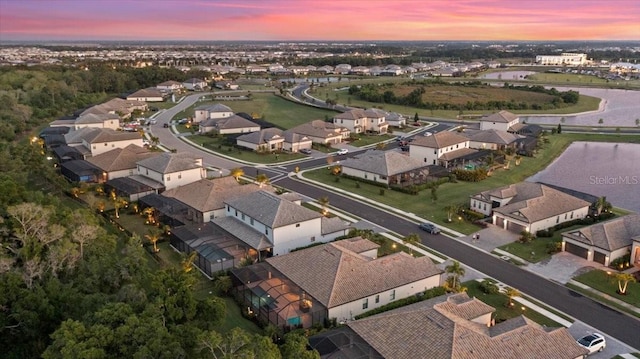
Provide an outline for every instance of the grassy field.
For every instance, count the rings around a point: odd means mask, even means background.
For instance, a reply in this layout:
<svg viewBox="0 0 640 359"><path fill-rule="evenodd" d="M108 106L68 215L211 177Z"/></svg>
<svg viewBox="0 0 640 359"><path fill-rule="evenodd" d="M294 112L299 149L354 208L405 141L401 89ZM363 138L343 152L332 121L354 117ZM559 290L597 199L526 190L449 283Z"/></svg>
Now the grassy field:
<svg viewBox="0 0 640 359"><path fill-rule="evenodd" d="M194 107L219 103L229 107L236 113L243 112L270 122L283 129L288 129L313 120L318 119L332 118L338 112L297 104L270 93L252 93L252 99L248 101L223 101L201 102L177 114L173 119L178 119L194 116Z"/></svg>
<svg viewBox="0 0 640 359"><path fill-rule="evenodd" d="M446 183L440 186L437 191L437 201L433 202L429 191L423 191L417 195L411 195L385 189L384 196L380 194L380 187L361 182L357 188L355 180L340 178L339 182L335 182L335 176L325 167L312 171L305 172L304 177L324 183L329 186L341 189L402 210L407 213L411 213L462 233L469 234L475 231L479 228L468 222L455 220L451 223L446 222L447 217L444 208L452 204L463 204L468 205L470 195L483 191L522 181L545 168L557 157L562 153L572 141L627 142L640 143L640 136L617 136L598 134L564 134L548 136L549 140L535 157L523 157L520 165L516 167L512 164L508 170L501 169L494 172L492 176L480 182L468 182Z"/></svg>
<svg viewBox="0 0 640 359"><path fill-rule="evenodd" d="M373 79L346 81L330 84L324 87L318 87L309 92L323 101L327 98L334 99L340 104L365 108L377 107L392 112L397 112L407 115L411 115L417 113L421 116L439 118L456 119L460 112L456 110L431 110L392 104L377 103L360 100L348 93L348 86L370 83L397 83L397 88L401 89L398 94L410 91L410 86L399 84L409 79L403 78L383 79ZM545 94L515 90L510 90L497 87L478 88L457 86L446 84L426 88L428 92L423 95L423 101L434 102L450 102L456 104L465 104L469 101L506 100L513 98L515 102L524 101L528 103L533 98L536 102L551 98ZM599 98L584 95L580 95L580 100L576 105L553 109L537 110L513 110L512 113L533 114L568 114L596 110L600 102ZM476 114L480 115L492 112L487 110L466 111L462 114L467 115Z"/></svg>
<svg viewBox="0 0 640 359"><path fill-rule="evenodd" d="M496 294L485 294L480 288L480 282L474 280L472 281L462 283L462 286L467 288L467 292L470 297L474 297L495 308L496 310L492 316L495 319L496 323L522 315L541 325L545 325L549 327L563 327L560 324L533 310L516 302L515 303L516 305L512 307L507 307L508 297L502 293Z"/></svg>
<svg viewBox="0 0 640 359"><path fill-rule="evenodd" d="M618 286L618 281L616 280L614 275L610 275L606 272L601 270L593 270L573 278L575 280L599 291L609 296L640 308L640 283L629 283L628 286L626 295L621 295L616 293Z"/></svg>

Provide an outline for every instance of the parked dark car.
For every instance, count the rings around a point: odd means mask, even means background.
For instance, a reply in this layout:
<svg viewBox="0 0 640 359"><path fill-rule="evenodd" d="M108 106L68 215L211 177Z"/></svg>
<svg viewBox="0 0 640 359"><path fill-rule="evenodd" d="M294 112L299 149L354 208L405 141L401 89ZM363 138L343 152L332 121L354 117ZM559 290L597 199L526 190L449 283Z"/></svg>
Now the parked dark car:
<svg viewBox="0 0 640 359"><path fill-rule="evenodd" d="M440 233L440 229L436 226L430 223L421 223L419 226L419 228L431 234L438 234Z"/></svg>
<svg viewBox="0 0 640 359"><path fill-rule="evenodd" d="M163 124L164 129L165 128L168 128L170 126L168 125L170 124L167 123Z"/></svg>

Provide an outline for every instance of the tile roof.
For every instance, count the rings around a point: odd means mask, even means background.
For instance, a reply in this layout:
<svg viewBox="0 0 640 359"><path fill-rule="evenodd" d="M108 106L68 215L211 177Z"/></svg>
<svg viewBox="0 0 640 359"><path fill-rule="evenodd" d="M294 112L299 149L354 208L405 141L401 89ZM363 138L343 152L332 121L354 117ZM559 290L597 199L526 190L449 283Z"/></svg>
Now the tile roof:
<svg viewBox="0 0 640 359"><path fill-rule="evenodd" d="M301 135L314 137L321 138L327 138L340 137L344 131L348 131L345 128L337 126L332 123L321 120L315 120L300 125L288 130L294 133L297 133Z"/></svg>
<svg viewBox="0 0 640 359"><path fill-rule="evenodd" d="M233 110L229 107L225 105L221 104L214 104L212 105L204 105L196 107L195 110L205 110L211 113L223 113L228 112L233 113Z"/></svg>
<svg viewBox="0 0 640 359"><path fill-rule="evenodd" d="M130 144L124 148L117 148L112 150L92 157L87 159L90 162L103 170L103 171L110 172L136 168L136 162L159 154L156 152L151 152L144 148L134 144Z"/></svg>
<svg viewBox="0 0 640 359"><path fill-rule="evenodd" d="M102 123L109 120L119 120L120 118L118 115L109 113L101 113L99 114L93 113L82 115L75 120L75 124L83 124Z"/></svg>
<svg viewBox="0 0 640 359"><path fill-rule="evenodd" d="M211 220L211 222L215 224L233 236L239 239L257 250L264 250L273 247L273 245L265 235L240 221L234 217L219 217Z"/></svg>
<svg viewBox="0 0 640 359"><path fill-rule="evenodd" d="M341 166L345 167L377 174L384 176L390 176L408 172L426 166L422 161L405 155L396 151L369 150L352 158L347 159L341 162Z"/></svg>
<svg viewBox="0 0 640 359"><path fill-rule="evenodd" d="M230 176L210 180L204 179L182 186L168 190L162 193L163 196L174 198L187 205L201 212L209 212L218 209L224 208L224 201L231 199L257 191L261 190L256 184L247 184L243 185Z"/></svg>
<svg viewBox="0 0 640 359"><path fill-rule="evenodd" d="M321 217L321 234L324 235L331 234L339 231L346 230L352 228L349 222L345 222L339 217L330 217L332 218L325 217Z"/></svg>
<svg viewBox="0 0 640 359"><path fill-rule="evenodd" d="M284 140L285 138L285 143L292 143L290 144L299 143L310 143L313 141L304 135L296 133L290 130L288 130L283 132Z"/></svg>
<svg viewBox="0 0 640 359"><path fill-rule="evenodd" d="M139 161L137 164L141 166L163 174L167 174L182 171L198 168L201 168L201 159L196 157L189 153L183 152L181 153L162 153L158 156L156 156Z"/></svg>
<svg viewBox="0 0 640 359"><path fill-rule="evenodd" d="M510 112L504 110L481 118L480 121L493 122L507 123L512 122L518 119L518 115L516 115Z"/></svg>
<svg viewBox="0 0 640 359"><path fill-rule="evenodd" d="M480 315L492 313L494 309L474 298L470 299L466 293L459 293L430 299L373 316L346 323L349 327L385 358L389 359L434 358L471 359L484 358L504 359L527 358L543 358L574 359L586 353L585 349L579 346L566 328L545 328L522 316L511 319L491 327L472 321L474 315Z"/></svg>
<svg viewBox="0 0 640 359"><path fill-rule="evenodd" d="M631 214L603 222L599 223L573 231L563 233L562 235L580 242L588 244L605 250L612 251L630 246L634 240L640 240L640 214Z"/></svg>
<svg viewBox="0 0 640 359"><path fill-rule="evenodd" d="M381 246L371 241L359 236L350 238L340 241L339 245L343 248L347 249L355 253L362 253L371 250L380 248Z"/></svg>
<svg viewBox="0 0 640 359"><path fill-rule="evenodd" d="M462 157L478 152L478 150L469 148L461 148L456 150L448 152L440 156L438 159L441 160L449 161Z"/></svg>
<svg viewBox="0 0 640 359"><path fill-rule="evenodd" d="M327 308L331 308L417 281L439 275L443 272L427 257L415 258L406 253L401 252L374 259L356 253L341 245L342 240L304 249L280 256L268 258L267 262L321 303ZM309 269L309 263L314 263L313 270ZM354 246L348 243L346 247Z"/></svg>
<svg viewBox="0 0 640 359"><path fill-rule="evenodd" d="M242 212L257 221L271 228L276 228L323 217L320 213L316 212L271 193L264 191L258 191L243 196L225 201L228 205Z"/></svg>
<svg viewBox="0 0 640 359"><path fill-rule="evenodd" d="M283 131L280 129L274 127L272 128L268 128L258 131L238 136L237 139L238 140L258 145L268 143L272 141L280 139L282 141L284 141L283 135Z"/></svg>
<svg viewBox="0 0 640 359"><path fill-rule="evenodd" d="M539 183L523 182L484 192L477 195L479 199L488 200L493 196L500 198L506 198L513 197L505 206L494 208L494 212L509 216L530 223L589 206L589 202L583 200Z"/></svg>
<svg viewBox="0 0 640 359"><path fill-rule="evenodd" d="M140 140L142 143L142 139L140 133L135 132L131 132L117 131L112 129L106 128L98 128L97 130L87 134L83 139L91 144L96 143L110 142L119 141Z"/></svg>
<svg viewBox="0 0 640 359"><path fill-rule="evenodd" d="M201 126L206 127L214 127L220 129L232 129L252 127L259 127L259 125L252 121L248 120L243 117L237 115L233 115L228 117L222 118L207 119Z"/></svg>
<svg viewBox="0 0 640 359"><path fill-rule="evenodd" d="M410 146L418 146L438 149L447 147L462 143L469 141L468 137L449 131L443 131L434 134L431 136L417 136L414 141L410 143Z"/></svg>
<svg viewBox="0 0 640 359"><path fill-rule="evenodd" d="M182 86L182 83L172 80L168 80L170 81L166 81L159 84L156 86L177 86Z"/></svg>
<svg viewBox="0 0 640 359"><path fill-rule="evenodd" d="M163 93L158 89L154 87L151 88L141 89L127 96L128 98L130 97L134 98L143 97L163 97Z"/></svg>
<svg viewBox="0 0 640 359"><path fill-rule="evenodd" d="M81 144L85 137L89 136L100 131L99 128L88 127L84 127L75 131L72 131L64 135L65 140L68 145L77 144Z"/></svg>
<svg viewBox="0 0 640 359"><path fill-rule="evenodd" d="M469 132L463 132L462 134L467 137L472 141L476 142L491 143L502 145L508 145L514 142L523 137L516 134L511 133L504 131L493 129L484 130Z"/></svg>

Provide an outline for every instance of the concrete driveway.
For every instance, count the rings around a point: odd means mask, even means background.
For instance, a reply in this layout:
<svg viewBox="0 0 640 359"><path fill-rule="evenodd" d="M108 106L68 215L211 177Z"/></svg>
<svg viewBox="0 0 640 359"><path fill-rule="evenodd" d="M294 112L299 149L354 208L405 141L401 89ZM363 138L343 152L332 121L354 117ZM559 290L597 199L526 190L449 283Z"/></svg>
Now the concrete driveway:
<svg viewBox="0 0 640 359"><path fill-rule="evenodd" d="M606 270L606 267L598 263L592 262L566 252L561 252L551 256L551 258L535 263L530 264L525 267L526 269L539 275L562 284L566 284L573 277L593 269L601 269Z"/></svg>

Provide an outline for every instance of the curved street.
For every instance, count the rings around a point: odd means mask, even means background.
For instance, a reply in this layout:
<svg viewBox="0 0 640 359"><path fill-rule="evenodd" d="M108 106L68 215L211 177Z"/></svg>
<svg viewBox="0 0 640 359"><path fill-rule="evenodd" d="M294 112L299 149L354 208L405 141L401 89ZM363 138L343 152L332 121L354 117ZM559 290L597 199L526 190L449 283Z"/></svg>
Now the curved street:
<svg viewBox="0 0 640 359"><path fill-rule="evenodd" d="M635 348L640 348L640 320L612 309L556 283L513 265L475 248L443 235L431 236L420 233L422 244L457 260L466 265L517 289L526 294L602 331ZM311 159L279 166L250 166L225 158L191 145L176 137L169 128L164 128L163 124L170 122L175 115L198 101L200 97L208 93L200 93L186 97L170 109L162 112L156 116L157 124L150 126L149 132L158 137L164 147L181 151L188 151L203 157L203 162L208 166L224 169L243 167L247 175L254 176L253 169L267 174L272 181L285 188L299 193L310 198L328 197L332 206L386 228L403 236L417 232L415 224L403 218L334 192L289 178L288 175L298 166L301 170L326 165L326 158ZM353 156L357 151L337 158Z"/></svg>

